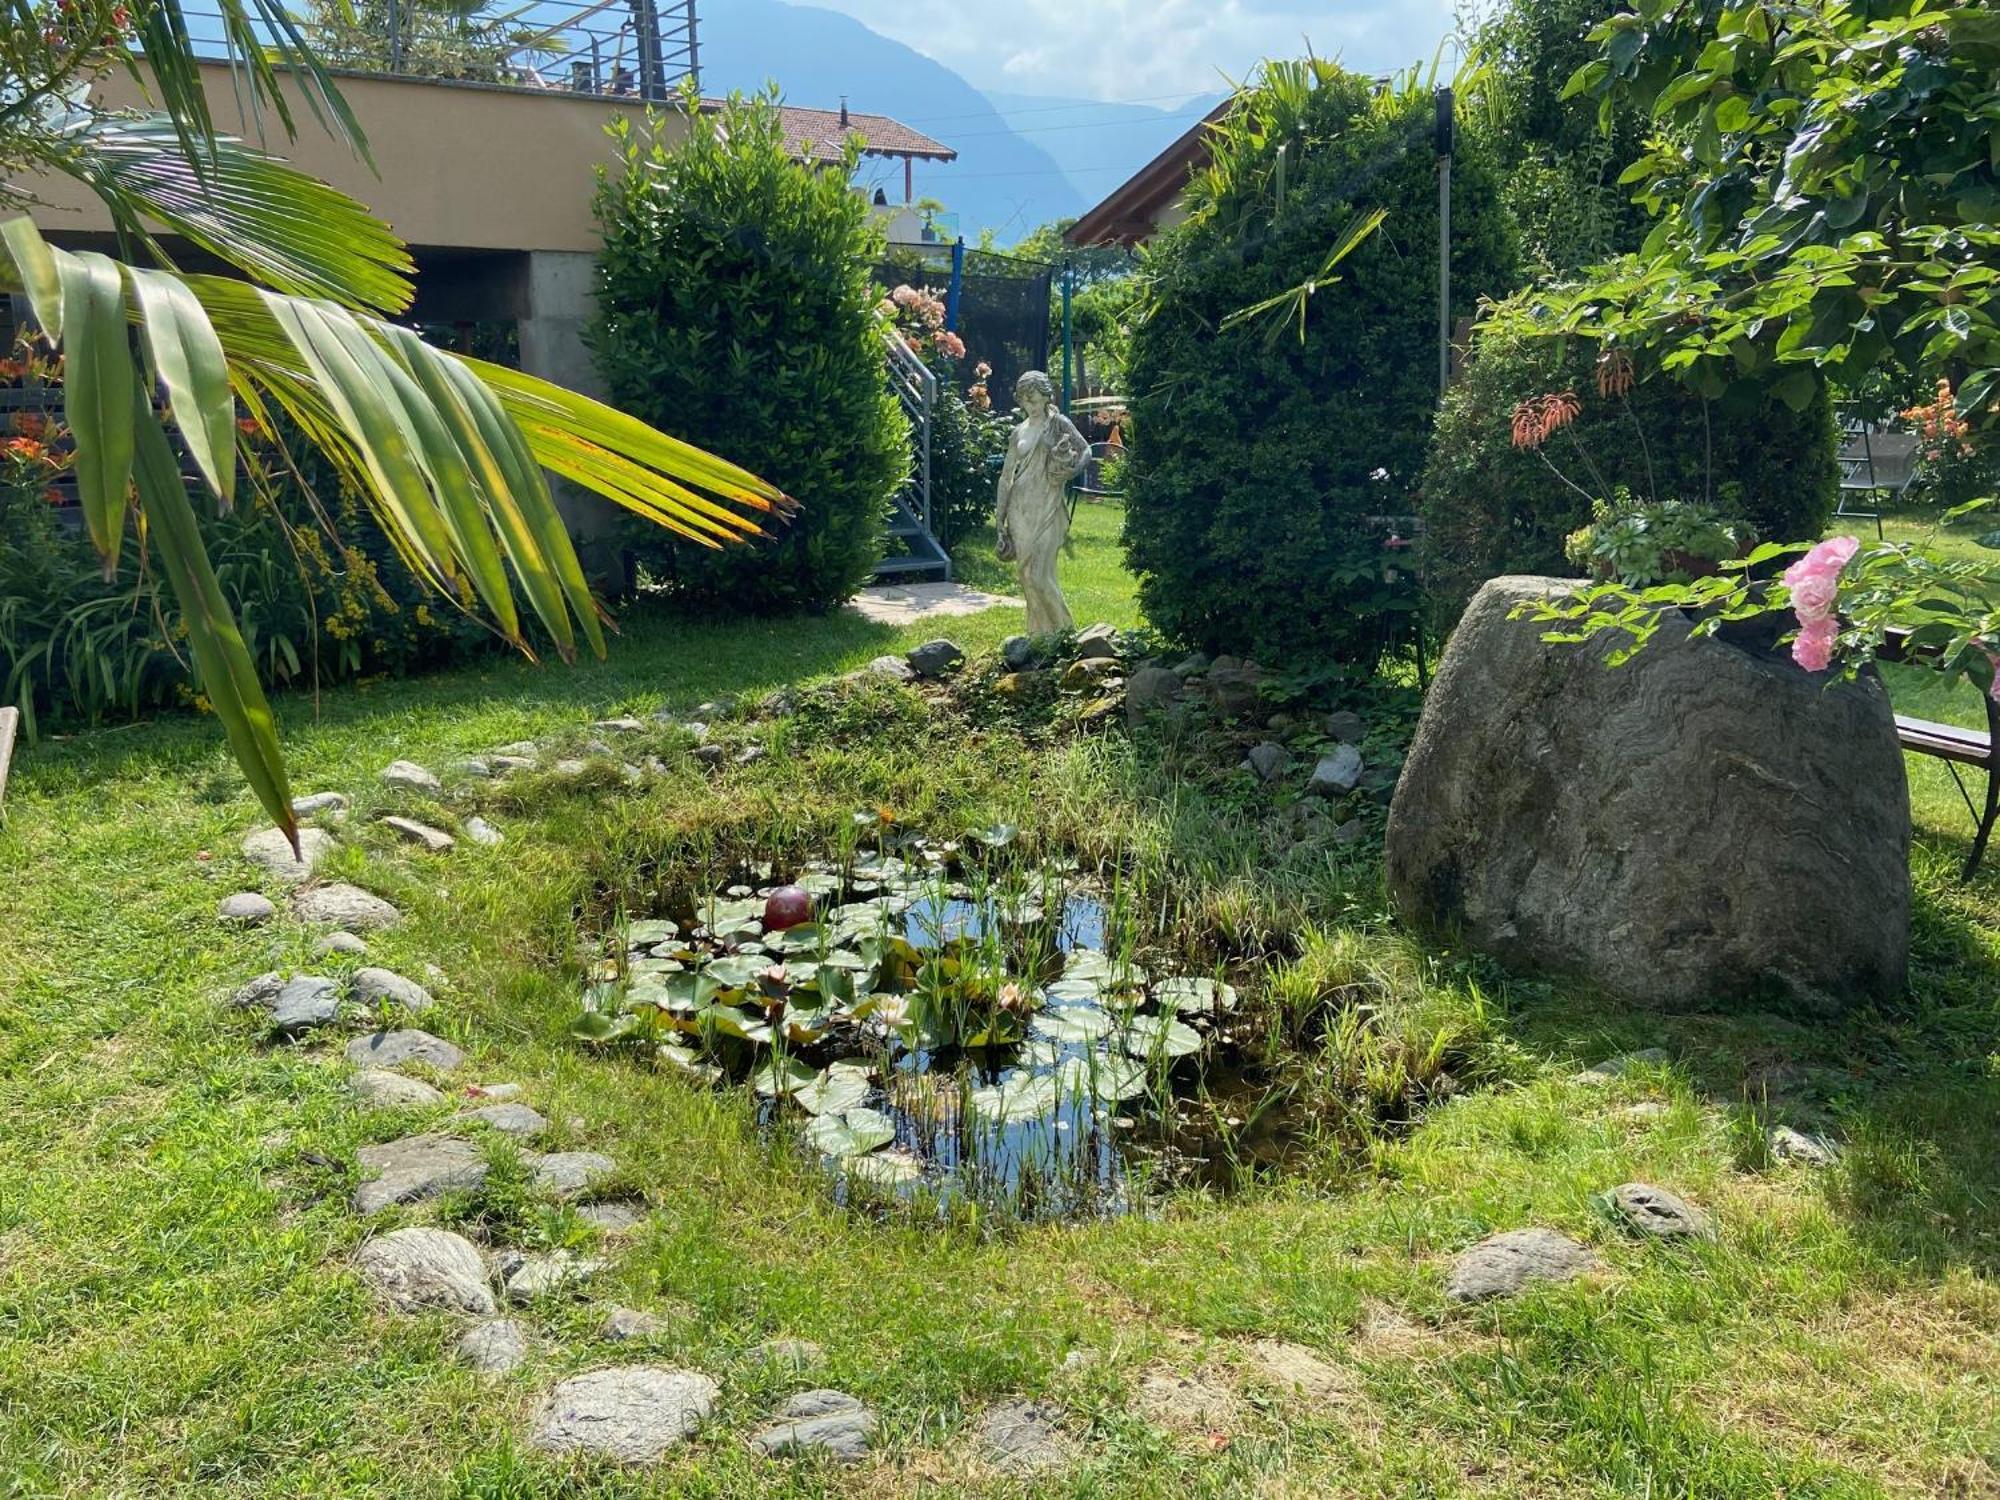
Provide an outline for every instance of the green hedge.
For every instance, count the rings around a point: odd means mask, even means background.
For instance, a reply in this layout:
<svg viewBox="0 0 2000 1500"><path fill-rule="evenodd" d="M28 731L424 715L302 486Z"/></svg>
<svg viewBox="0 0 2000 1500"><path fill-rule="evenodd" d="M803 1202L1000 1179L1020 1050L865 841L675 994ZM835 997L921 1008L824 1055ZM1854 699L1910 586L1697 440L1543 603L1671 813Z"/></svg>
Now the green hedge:
<svg viewBox="0 0 2000 1500"><path fill-rule="evenodd" d="M616 126L618 168L603 175L595 202L603 238L591 344L614 405L735 462L789 491L804 508L771 544L715 552L650 527L634 527L630 542L645 570L674 594L707 609L746 612L827 608L856 592L882 557L887 512L909 463L908 426L889 390L868 272L882 248L866 202L847 185L854 162L809 167L793 159L772 98L734 98L719 109L690 111L684 140L669 139L656 116L643 131Z"/></svg>
<svg viewBox="0 0 2000 1500"><path fill-rule="evenodd" d="M1421 486L1424 574L1434 613L1448 626L1484 580L1504 573L1573 574L1563 555L1564 537L1590 520L1590 501L1551 470L1551 464L1592 493L1626 488L1637 498L1710 503L1766 540L1810 539L1823 533L1837 498L1836 438L1830 402L1824 393L1800 412L1747 383L1709 403L1663 373L1639 379L1626 398L1598 395L1596 349L1584 342L1483 330L1439 413ZM1518 402L1564 389L1578 394L1581 414L1538 453L1513 446L1511 417Z"/></svg>
<svg viewBox="0 0 2000 1500"><path fill-rule="evenodd" d="M1131 458L1124 538L1146 616L1162 633L1187 646L1262 658L1372 665L1384 642L1384 611L1411 607L1409 592L1381 582L1387 526L1372 519L1406 512L1420 472L1437 393L1437 188L1430 91L1413 84L1389 92L1322 62L1270 64L1217 136L1213 166L1192 184L1189 220L1159 237L1145 266L1148 284L1129 347ZM1503 289L1513 269L1512 233L1497 206L1496 167L1475 135L1463 133L1454 169L1454 311L1469 316L1482 296ZM1220 330L1229 315L1314 279L1347 225L1378 206L1389 216L1308 302L1304 340L1285 315Z"/></svg>

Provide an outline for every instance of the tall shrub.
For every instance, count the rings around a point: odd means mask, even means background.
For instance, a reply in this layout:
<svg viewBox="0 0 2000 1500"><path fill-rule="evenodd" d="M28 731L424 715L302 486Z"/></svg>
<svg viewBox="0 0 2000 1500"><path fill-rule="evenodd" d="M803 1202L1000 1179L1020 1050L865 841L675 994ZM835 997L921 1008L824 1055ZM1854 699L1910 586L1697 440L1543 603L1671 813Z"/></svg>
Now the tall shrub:
<svg viewBox="0 0 2000 1500"><path fill-rule="evenodd" d="M1836 437L1830 404L1824 393L1799 411L1773 396L1767 382L1742 382L1711 401L1656 370L1637 379L1627 394L1599 391L1597 346L1587 339L1532 336L1511 325L1525 314L1526 299L1512 299L1481 329L1461 377L1452 386L1439 413L1421 486L1425 580L1440 622L1450 624L1483 580L1504 573L1573 574L1563 555L1564 537L1591 519L1591 496L1579 493L1562 475L1604 499L1622 487L1638 498L1708 503L1765 539L1813 538L1825 528L1837 495ZM1524 400L1562 390L1578 394L1579 415L1538 453L1513 446L1513 410Z"/></svg>
<svg viewBox="0 0 2000 1500"><path fill-rule="evenodd" d="M1410 605L1402 590L1383 584L1383 545L1417 481L1437 393L1437 178L1430 91L1412 79L1387 91L1324 62L1269 63L1215 136L1212 166L1191 184L1188 221L1161 236L1147 260L1146 307L1132 334L1128 371L1133 440L1124 537L1147 617L1166 635L1203 650L1372 664L1383 643L1383 611ZM1512 237L1496 204L1495 168L1478 138L1460 138L1452 222L1454 310L1469 314L1481 295L1497 290L1512 270ZM1354 220L1379 208L1388 217L1306 301L1303 340L1293 317L1221 325L1233 314L1319 277L1330 250Z"/></svg>
<svg viewBox="0 0 2000 1500"><path fill-rule="evenodd" d="M868 271L882 247L864 199L848 187L855 157L822 168L795 161L772 97L734 98L712 112L690 104L685 118L650 116L644 129L616 124L617 164L601 181L594 205L603 234L591 344L612 398L622 409L753 470L801 501L802 513L767 544L720 553L686 539L661 541L656 530L633 533L641 566L672 592L704 607L751 612L827 608L859 589L882 556L887 510L908 465L908 428L885 381L883 350Z"/></svg>

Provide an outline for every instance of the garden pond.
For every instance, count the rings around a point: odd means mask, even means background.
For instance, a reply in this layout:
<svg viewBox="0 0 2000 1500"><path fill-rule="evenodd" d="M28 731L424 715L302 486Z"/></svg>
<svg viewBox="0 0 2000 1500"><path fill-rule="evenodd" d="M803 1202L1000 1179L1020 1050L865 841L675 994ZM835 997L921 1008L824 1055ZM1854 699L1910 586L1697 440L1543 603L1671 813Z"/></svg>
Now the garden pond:
<svg viewBox="0 0 2000 1500"><path fill-rule="evenodd" d="M788 868L742 868L721 888L668 905L667 914L617 922L604 933L573 1035L590 1045L637 1051L706 1084L752 1090L765 1128L794 1135L823 1162L843 1200L945 1207L967 1201L1020 1218L1043 1219L1142 1211L1164 1189L1184 1185L1225 1191L1280 1160L1297 1137L1261 1072L1244 1055L1247 1019L1239 986L1256 972L1244 956L1213 951L1199 970L1160 960L1172 947L1140 917L1131 887L1061 860L1021 861L1008 852L1012 829L960 844L917 838Z"/></svg>

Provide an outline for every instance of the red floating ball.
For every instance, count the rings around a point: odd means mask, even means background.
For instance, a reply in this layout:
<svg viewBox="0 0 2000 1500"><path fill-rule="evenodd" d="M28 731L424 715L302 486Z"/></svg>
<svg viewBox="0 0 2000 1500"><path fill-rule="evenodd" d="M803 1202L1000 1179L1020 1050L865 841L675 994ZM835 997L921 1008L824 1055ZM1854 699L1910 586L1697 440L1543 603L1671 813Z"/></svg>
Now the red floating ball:
<svg viewBox="0 0 2000 1500"><path fill-rule="evenodd" d="M795 885L787 885L774 890L766 900L763 918L764 928L770 932L778 932L799 926L811 920L813 912L813 900L809 892Z"/></svg>

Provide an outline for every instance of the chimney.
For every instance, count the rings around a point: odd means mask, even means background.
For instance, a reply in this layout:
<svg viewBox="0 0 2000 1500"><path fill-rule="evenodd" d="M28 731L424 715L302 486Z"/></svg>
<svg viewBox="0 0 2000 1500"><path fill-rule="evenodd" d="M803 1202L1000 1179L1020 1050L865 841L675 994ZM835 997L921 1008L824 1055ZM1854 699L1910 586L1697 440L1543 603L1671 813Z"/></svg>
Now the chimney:
<svg viewBox="0 0 2000 1500"><path fill-rule="evenodd" d="M850 122L847 97L843 95L840 100L839 122L841 127L844 131L850 126Z"/></svg>

